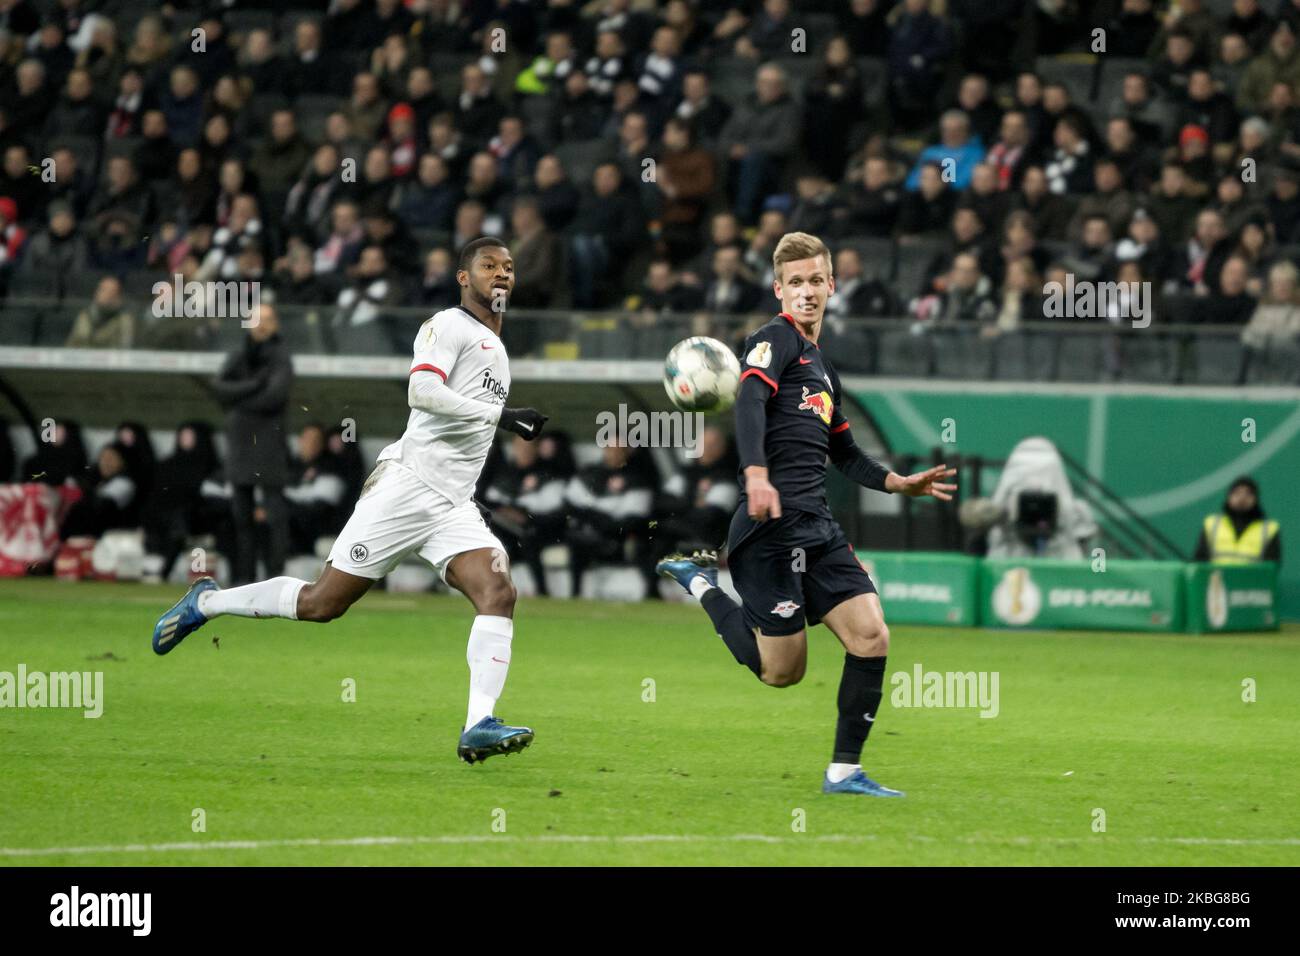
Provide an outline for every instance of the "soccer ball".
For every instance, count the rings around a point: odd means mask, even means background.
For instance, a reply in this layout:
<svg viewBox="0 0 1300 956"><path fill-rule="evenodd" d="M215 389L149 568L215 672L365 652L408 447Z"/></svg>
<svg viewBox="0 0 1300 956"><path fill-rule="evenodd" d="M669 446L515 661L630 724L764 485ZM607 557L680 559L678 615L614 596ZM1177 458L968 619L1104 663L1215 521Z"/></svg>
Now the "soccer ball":
<svg viewBox="0 0 1300 956"><path fill-rule="evenodd" d="M670 351L665 361L664 376L664 387L674 405L680 409L692 412L724 412L733 405L739 385L741 372L740 364L733 352L724 343L712 338L697 336L678 342Z"/></svg>

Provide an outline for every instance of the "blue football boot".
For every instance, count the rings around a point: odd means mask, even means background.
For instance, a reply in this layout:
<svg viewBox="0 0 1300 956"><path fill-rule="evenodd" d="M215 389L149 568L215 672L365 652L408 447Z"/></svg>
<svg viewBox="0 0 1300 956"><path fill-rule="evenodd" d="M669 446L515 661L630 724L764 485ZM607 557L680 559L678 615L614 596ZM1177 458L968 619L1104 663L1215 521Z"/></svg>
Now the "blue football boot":
<svg viewBox="0 0 1300 956"><path fill-rule="evenodd" d="M904 792L892 789L879 784L867 777L860 768L847 778L837 783L831 781L828 776L824 776L822 788L822 792L829 794L835 793L854 794L881 797L901 797L906 796Z"/></svg>
<svg viewBox="0 0 1300 956"><path fill-rule="evenodd" d="M656 574L675 580L689 593L691 579L701 574L712 587L717 587L717 553L713 551L696 551L690 557L680 554L670 555L656 564Z"/></svg>
<svg viewBox="0 0 1300 956"><path fill-rule="evenodd" d="M219 589L213 578L205 576L196 581L179 601L159 618L155 626L152 641L153 650L160 655L168 653L188 635L203 625L207 619L198 610L198 596L206 591Z"/></svg>
<svg viewBox="0 0 1300 956"><path fill-rule="evenodd" d="M493 755L517 753L529 746L535 737L531 728L506 725L500 719L489 715L471 727L464 730L460 738L457 750L458 757L470 764L480 762Z"/></svg>

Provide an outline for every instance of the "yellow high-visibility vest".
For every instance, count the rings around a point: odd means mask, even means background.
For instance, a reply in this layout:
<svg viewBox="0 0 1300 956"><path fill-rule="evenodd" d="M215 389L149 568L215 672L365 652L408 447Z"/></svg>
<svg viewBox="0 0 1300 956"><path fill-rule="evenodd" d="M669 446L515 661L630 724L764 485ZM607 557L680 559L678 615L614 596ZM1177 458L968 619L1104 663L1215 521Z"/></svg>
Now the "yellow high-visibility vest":
<svg viewBox="0 0 1300 956"><path fill-rule="evenodd" d="M1205 516L1203 524L1205 537L1210 553L1210 562L1218 564L1243 564L1261 561L1265 547L1278 532L1278 522L1271 520L1256 520L1244 528L1240 535L1236 534L1232 522L1222 513Z"/></svg>

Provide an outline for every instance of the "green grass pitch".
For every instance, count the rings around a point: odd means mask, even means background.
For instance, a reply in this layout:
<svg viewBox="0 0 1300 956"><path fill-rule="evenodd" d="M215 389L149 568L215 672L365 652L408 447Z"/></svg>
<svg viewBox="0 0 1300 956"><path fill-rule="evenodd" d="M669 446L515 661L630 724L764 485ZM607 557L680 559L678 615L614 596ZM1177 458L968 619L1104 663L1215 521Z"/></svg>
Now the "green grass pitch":
<svg viewBox="0 0 1300 956"><path fill-rule="evenodd" d="M331 625L225 618L212 622L163 659L149 649L152 624L178 589L23 580L0 582L0 671L104 671L104 713L96 720L72 710L0 709L0 865L531 864L1300 865L1300 695L1300 631L1215 637L894 628L885 697L863 762L871 776L909 793L902 801L822 795L818 785L831 748L842 651L823 627L811 631L808 676L796 688L765 688L734 662L697 606L520 601L511 674L499 715L538 731L530 750L469 768L454 757L466 696L465 644L472 611L461 597L372 594ZM891 708L889 676L920 661L926 670L999 672L1000 714L987 720L974 709ZM1242 683L1256 680L1257 701L1242 702ZM194 810L203 810L206 831L193 831ZM355 681L355 703L342 700L348 678Z"/></svg>

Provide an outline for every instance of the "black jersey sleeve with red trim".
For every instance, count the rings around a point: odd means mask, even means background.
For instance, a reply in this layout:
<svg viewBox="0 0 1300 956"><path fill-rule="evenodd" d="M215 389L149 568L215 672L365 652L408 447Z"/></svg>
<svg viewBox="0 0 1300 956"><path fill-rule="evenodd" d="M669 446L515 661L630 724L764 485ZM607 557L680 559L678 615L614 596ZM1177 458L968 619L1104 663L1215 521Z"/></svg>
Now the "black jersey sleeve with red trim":
<svg viewBox="0 0 1300 956"><path fill-rule="evenodd" d="M830 426L828 456L837 469L855 483L873 490L886 491L885 482L890 470L857 446L850 431L850 424L842 410L842 387L838 374L828 364L828 373L831 377L833 410Z"/></svg>
<svg viewBox="0 0 1300 956"><path fill-rule="evenodd" d="M777 393L782 374L787 366L796 359L803 347L797 332L783 322L765 325L750 335L746 340L741 357L742 381L755 376L767 384L773 393Z"/></svg>

